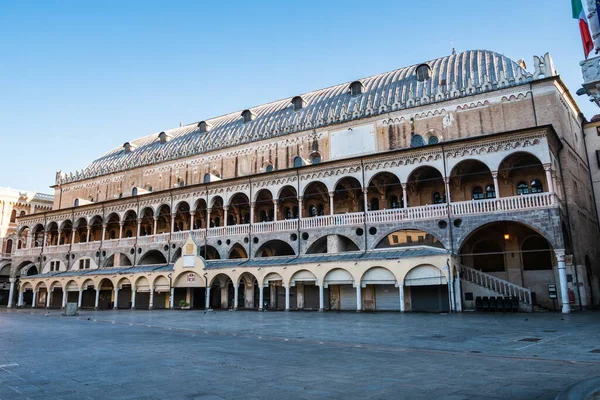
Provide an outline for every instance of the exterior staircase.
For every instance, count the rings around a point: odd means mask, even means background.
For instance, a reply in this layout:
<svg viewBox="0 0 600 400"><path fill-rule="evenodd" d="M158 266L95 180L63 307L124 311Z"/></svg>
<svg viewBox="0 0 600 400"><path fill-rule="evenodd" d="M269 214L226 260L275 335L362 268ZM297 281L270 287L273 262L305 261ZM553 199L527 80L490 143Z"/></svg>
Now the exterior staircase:
<svg viewBox="0 0 600 400"><path fill-rule="evenodd" d="M533 312L532 298L530 289L520 286L489 274L464 265L460 265L460 276L462 283L463 291L470 291L469 286L473 288L474 296L516 297L519 301L519 309L523 311ZM474 309L474 301L473 306Z"/></svg>

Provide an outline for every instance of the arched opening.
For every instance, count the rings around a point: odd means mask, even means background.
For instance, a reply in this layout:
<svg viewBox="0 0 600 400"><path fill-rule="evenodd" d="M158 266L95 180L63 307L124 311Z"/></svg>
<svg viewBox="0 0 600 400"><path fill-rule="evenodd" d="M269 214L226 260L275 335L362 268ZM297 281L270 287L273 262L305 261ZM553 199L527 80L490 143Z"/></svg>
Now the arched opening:
<svg viewBox="0 0 600 400"><path fill-rule="evenodd" d="M63 221L60 227L61 231L61 235L59 243L59 245L70 244L72 239L73 228L72 221L70 220L67 220Z"/></svg>
<svg viewBox="0 0 600 400"><path fill-rule="evenodd" d="M410 307L411 311L420 312L448 312L450 308L449 304L448 287L448 282L446 277L439 268L432 265L420 265L410 270L404 279L405 293L405 299L407 295L410 300Z"/></svg>
<svg viewBox="0 0 600 400"><path fill-rule="evenodd" d="M44 233L44 228L41 224L37 224L34 228L32 232L32 237L33 243L32 247L41 247L43 244L45 231Z"/></svg>
<svg viewBox="0 0 600 400"><path fill-rule="evenodd" d="M237 243L232 246L232 247L229 253L229 259L243 259L248 258L247 252L246 251L243 246L238 243Z"/></svg>
<svg viewBox="0 0 600 400"><path fill-rule="evenodd" d="M114 309L114 300L113 296L114 292L114 286L112 281L108 279L102 279L98 286L100 292L98 298L98 309Z"/></svg>
<svg viewBox="0 0 600 400"><path fill-rule="evenodd" d="M134 237L137 233L137 215L135 211L129 209L124 216L123 220L122 233L121 238L130 238Z"/></svg>
<svg viewBox="0 0 600 400"><path fill-rule="evenodd" d="M228 225L246 224L250 223L250 203L248 198L246 194L242 193L236 193L231 199L229 204L228 215Z"/></svg>
<svg viewBox="0 0 600 400"><path fill-rule="evenodd" d="M190 207L188 203L183 201L178 203L176 207L174 225L174 231L177 232L186 231L190 230L190 219L191 221Z"/></svg>
<svg viewBox="0 0 600 400"><path fill-rule="evenodd" d="M304 191L303 205L304 209L302 216L307 218L325 215L330 215L329 204L329 193L325 184L318 181L314 181L307 185Z"/></svg>
<svg viewBox="0 0 600 400"><path fill-rule="evenodd" d="M451 194L450 198L454 202L472 200L482 200L486 198L486 194L495 195L495 191L484 193L484 187L494 188L493 179L490 169L483 162L476 160L470 159L459 162L452 170L450 174L450 190Z"/></svg>
<svg viewBox="0 0 600 400"><path fill-rule="evenodd" d="M216 260L221 258L219 253L217 249L211 245L208 245L200 247L200 253L203 258L207 260Z"/></svg>
<svg viewBox="0 0 600 400"><path fill-rule="evenodd" d="M308 247L306 254L338 253L352 251L358 251L359 249L357 245L349 238L345 236L339 235L327 235L318 239Z"/></svg>
<svg viewBox="0 0 600 400"><path fill-rule="evenodd" d="M11 239L7 239L6 242L4 252L8 254L11 254L13 250L13 240Z"/></svg>
<svg viewBox="0 0 600 400"><path fill-rule="evenodd" d="M149 236L154 234L153 230L154 228L154 210L150 207L145 207L140 214L140 236Z"/></svg>
<svg viewBox="0 0 600 400"><path fill-rule="evenodd" d="M16 221L17 214L17 210L15 209L14 208L11 212L10 217L10 223L15 223Z"/></svg>
<svg viewBox="0 0 600 400"><path fill-rule="evenodd" d="M407 189L408 205L413 206L421 206L433 204L442 204L446 202L445 184L441 172L435 168L428 166L422 166L412 171L407 181Z"/></svg>
<svg viewBox="0 0 600 400"><path fill-rule="evenodd" d="M132 305L132 284L130 280L126 278L121 278L117 284L118 292L117 298L113 300L116 301L116 307L119 309L131 309Z"/></svg>
<svg viewBox="0 0 600 400"><path fill-rule="evenodd" d="M58 225L56 222L53 222L49 223L46 229L47 241L47 245L50 246L54 246L58 245Z"/></svg>
<svg viewBox="0 0 600 400"><path fill-rule="evenodd" d="M508 155L500 164L498 170L498 177L501 197L508 196L525 195L544 192L548 190L548 183L546 180L546 176L543 165L538 158L531 154L523 152L518 152Z"/></svg>
<svg viewBox="0 0 600 400"><path fill-rule="evenodd" d="M8 303L10 284L10 276L11 264L8 264L0 267L0 305L6 306Z"/></svg>
<svg viewBox="0 0 600 400"><path fill-rule="evenodd" d="M141 256L138 265L155 265L166 264L168 263L164 255L160 251L156 250L150 250Z"/></svg>
<svg viewBox="0 0 600 400"><path fill-rule="evenodd" d="M426 145L426 143L422 136L418 134L414 134L411 136L410 147L414 148L418 147L422 147Z"/></svg>
<svg viewBox="0 0 600 400"><path fill-rule="evenodd" d="M95 241L99 241L103 238L101 238L102 234L102 227L103 221L101 216L94 216L90 222L90 236L89 240L90 242Z"/></svg>
<svg viewBox="0 0 600 400"><path fill-rule="evenodd" d="M354 286L354 278L346 269L336 268L327 273L324 279L324 286L329 289L329 305L331 310L357 310L357 291Z"/></svg>
<svg viewBox="0 0 600 400"><path fill-rule="evenodd" d="M282 277L277 273L273 272L266 275L263 280L260 290L263 290L263 302L262 308L269 310L285 310L285 289L282 284ZM290 297L290 304L291 302L291 295Z"/></svg>
<svg viewBox="0 0 600 400"><path fill-rule="evenodd" d="M260 297L259 290L260 290L258 282L255 276L248 272L244 272L240 277L239 281L238 294L238 308L253 309L259 308L259 303Z"/></svg>
<svg viewBox="0 0 600 400"><path fill-rule="evenodd" d="M298 201L298 197L297 192L295 188L291 186L285 186L280 190L278 199L279 201L279 212L281 219L297 219L299 215Z"/></svg>
<svg viewBox="0 0 600 400"><path fill-rule="evenodd" d="M218 274L213 280L211 284L210 298L210 302L211 308L216 309L229 309L233 308L234 298L234 290L233 283L229 276L225 274Z"/></svg>
<svg viewBox="0 0 600 400"><path fill-rule="evenodd" d="M122 253L116 253L112 255L111 255L105 260L104 267L108 267L107 268L111 267L128 266L132 266L132 262L128 256Z"/></svg>
<svg viewBox="0 0 600 400"><path fill-rule="evenodd" d="M362 187L360 182L354 177L345 177L338 181L335 187L334 198L334 213L337 214L350 213L364 211L364 203L362 193Z"/></svg>
<svg viewBox="0 0 600 400"><path fill-rule="evenodd" d="M266 222L273 221L275 217L274 214L274 205L272 193L267 189L262 189L257 193L256 197L254 213L254 223L261 223Z"/></svg>
<svg viewBox="0 0 600 400"><path fill-rule="evenodd" d="M369 184L367 194L369 211L377 211L383 209L394 209L404 207L403 189L399 179L396 175L388 172L380 172L372 178Z"/></svg>
<svg viewBox="0 0 600 400"><path fill-rule="evenodd" d="M382 267L372 267L364 273L361 279L361 285L363 289L363 310L372 311L400 311L400 295L396 278L392 272L386 268Z"/></svg>
<svg viewBox="0 0 600 400"><path fill-rule="evenodd" d="M74 243L83 243L87 242L87 238L88 226L87 220L84 218L80 218L76 220L75 225L75 230Z"/></svg>
<svg viewBox="0 0 600 400"><path fill-rule="evenodd" d="M50 286L50 299L49 308L58 309L62 308L62 300L64 288L62 282L54 281Z"/></svg>
<svg viewBox="0 0 600 400"><path fill-rule="evenodd" d="M107 217L107 221L105 233L105 240L112 240L119 239L120 221L119 215L116 213L112 213Z"/></svg>
<svg viewBox="0 0 600 400"><path fill-rule="evenodd" d="M434 247L444 249L444 247L437 237L427 232L414 229L406 229L392 232L381 239L375 248L395 248L402 247L425 246Z"/></svg>
<svg viewBox="0 0 600 400"><path fill-rule="evenodd" d="M220 196L216 196L212 201L211 207L210 220L210 227L219 227L224 226L224 213L223 204L224 206L223 200Z"/></svg>
<svg viewBox="0 0 600 400"><path fill-rule="evenodd" d="M281 240L272 240L267 242L260 246L256 253L256 257L266 257L287 256L291 256L295 255L293 248L287 243Z"/></svg>
<svg viewBox="0 0 600 400"><path fill-rule="evenodd" d="M200 199L196 202L195 206L194 225L193 229L206 229L207 227L206 219L207 213L207 204L204 199Z"/></svg>
<svg viewBox="0 0 600 400"><path fill-rule="evenodd" d="M157 213L156 234L167 233L171 232L171 209L169 205L163 204L158 208Z"/></svg>

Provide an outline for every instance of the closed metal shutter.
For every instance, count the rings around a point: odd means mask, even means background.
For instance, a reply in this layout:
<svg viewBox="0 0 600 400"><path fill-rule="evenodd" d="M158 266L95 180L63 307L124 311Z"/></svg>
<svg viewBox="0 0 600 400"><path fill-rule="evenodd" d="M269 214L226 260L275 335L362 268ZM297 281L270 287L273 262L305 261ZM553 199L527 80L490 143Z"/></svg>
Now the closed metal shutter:
<svg viewBox="0 0 600 400"><path fill-rule="evenodd" d="M82 308L93 308L95 305L95 297L96 291L93 289L88 289L83 291L82 302Z"/></svg>
<svg viewBox="0 0 600 400"><path fill-rule="evenodd" d="M319 287L312 285L304 285L304 309L319 309Z"/></svg>
<svg viewBox="0 0 600 400"><path fill-rule="evenodd" d="M399 311L400 309L399 289L393 285L375 285L375 305L376 310L389 311Z"/></svg>
<svg viewBox="0 0 600 400"><path fill-rule="evenodd" d="M117 304L118 308L125 309L131 308L131 293L132 293L130 288L123 288L125 289L120 289L118 293L118 302Z"/></svg>
<svg viewBox="0 0 600 400"><path fill-rule="evenodd" d="M149 307L149 300L150 296L149 292L137 292L136 295L136 309L148 309Z"/></svg>
<svg viewBox="0 0 600 400"><path fill-rule="evenodd" d="M153 304L153 308L156 309L162 309L166 308L166 293L162 292L164 293L154 293Z"/></svg>
<svg viewBox="0 0 600 400"><path fill-rule="evenodd" d="M426 286L411 286L410 290L411 292L411 307L412 311L423 312L444 312L449 310L448 288L447 285L428 285Z"/></svg>
<svg viewBox="0 0 600 400"><path fill-rule="evenodd" d="M345 285L340 285L340 310L356 310L356 291L353 286L348 284L343 284Z"/></svg>

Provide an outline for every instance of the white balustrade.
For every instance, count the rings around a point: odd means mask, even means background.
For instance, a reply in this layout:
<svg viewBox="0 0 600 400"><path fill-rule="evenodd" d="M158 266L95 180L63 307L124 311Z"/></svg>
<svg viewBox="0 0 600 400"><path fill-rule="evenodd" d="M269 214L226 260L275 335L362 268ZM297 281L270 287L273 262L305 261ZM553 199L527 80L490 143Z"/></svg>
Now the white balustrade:
<svg viewBox="0 0 600 400"><path fill-rule="evenodd" d="M293 231L298 229L298 219L288 219L287 220L275 221L256 223L252 225L252 233L264 233L286 231Z"/></svg>
<svg viewBox="0 0 600 400"><path fill-rule="evenodd" d="M513 211L531 209L535 209L551 207L557 204L556 195L553 193L540 193L534 194L505 197L494 199L474 200L459 202L455 202L451 203L452 215L484 214L482 213Z"/></svg>
<svg viewBox="0 0 600 400"><path fill-rule="evenodd" d="M174 232L171 236L171 240L174 241L182 241L186 240L190 233L190 231L181 231L179 232ZM167 240L169 238L167 238L163 240Z"/></svg>
<svg viewBox="0 0 600 400"><path fill-rule="evenodd" d="M100 241L95 241L91 242L77 243L71 246L71 251L84 251L97 250L100 246Z"/></svg>
<svg viewBox="0 0 600 400"><path fill-rule="evenodd" d="M446 216L447 212L447 204L436 204L432 205L420 206L413 207L374 211L369 211L367 214L367 223L383 223L400 221L405 220L415 220L437 218L442 218Z"/></svg>
<svg viewBox="0 0 600 400"><path fill-rule="evenodd" d="M47 254L54 254L65 253L69 251L70 245L68 244L64 245L63 243L63 245L49 246L44 247L44 253Z"/></svg>
<svg viewBox="0 0 600 400"><path fill-rule="evenodd" d="M191 231L191 232L194 239L201 240L205 238L206 236L206 229L198 229Z"/></svg>
<svg viewBox="0 0 600 400"><path fill-rule="evenodd" d="M212 227L207 229L207 237L215 237L224 236L225 234L225 227Z"/></svg>
<svg viewBox="0 0 600 400"><path fill-rule="evenodd" d="M468 281L493 291L500 295L514 297L518 298L522 302L529 305L531 304L531 290L512 283L502 279L467 266L462 265L460 266L461 272L461 279Z"/></svg>

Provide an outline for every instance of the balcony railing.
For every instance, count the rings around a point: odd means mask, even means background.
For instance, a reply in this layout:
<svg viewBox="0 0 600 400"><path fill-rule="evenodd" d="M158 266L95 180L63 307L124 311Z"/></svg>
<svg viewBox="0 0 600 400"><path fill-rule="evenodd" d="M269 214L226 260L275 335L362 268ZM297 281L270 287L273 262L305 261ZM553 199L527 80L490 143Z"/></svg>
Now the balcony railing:
<svg viewBox="0 0 600 400"><path fill-rule="evenodd" d="M132 247L136 244L141 245L171 241L185 241L190 233L196 240L203 240L208 237L224 237L266 233L316 229L340 226L351 226L362 225L366 223L370 225L414 220L437 219L446 217L448 212L448 204L429 205L394 209L320 216L298 219L294 219L228 226L160 234L119 239L106 240L102 242L102 248L127 247ZM560 202L555 193L540 193L492 199L463 201L450 203L449 209L451 216L459 216L534 209L540 209L559 206ZM71 251L83 251L94 250L100 248L100 241L93 242L72 244ZM21 256L40 255L42 247L15 250L15 256ZM45 254L61 253L68 251L69 245L47 246L43 249Z"/></svg>
<svg viewBox="0 0 600 400"><path fill-rule="evenodd" d="M11 253L0 253L0 259L8 259L12 257Z"/></svg>

